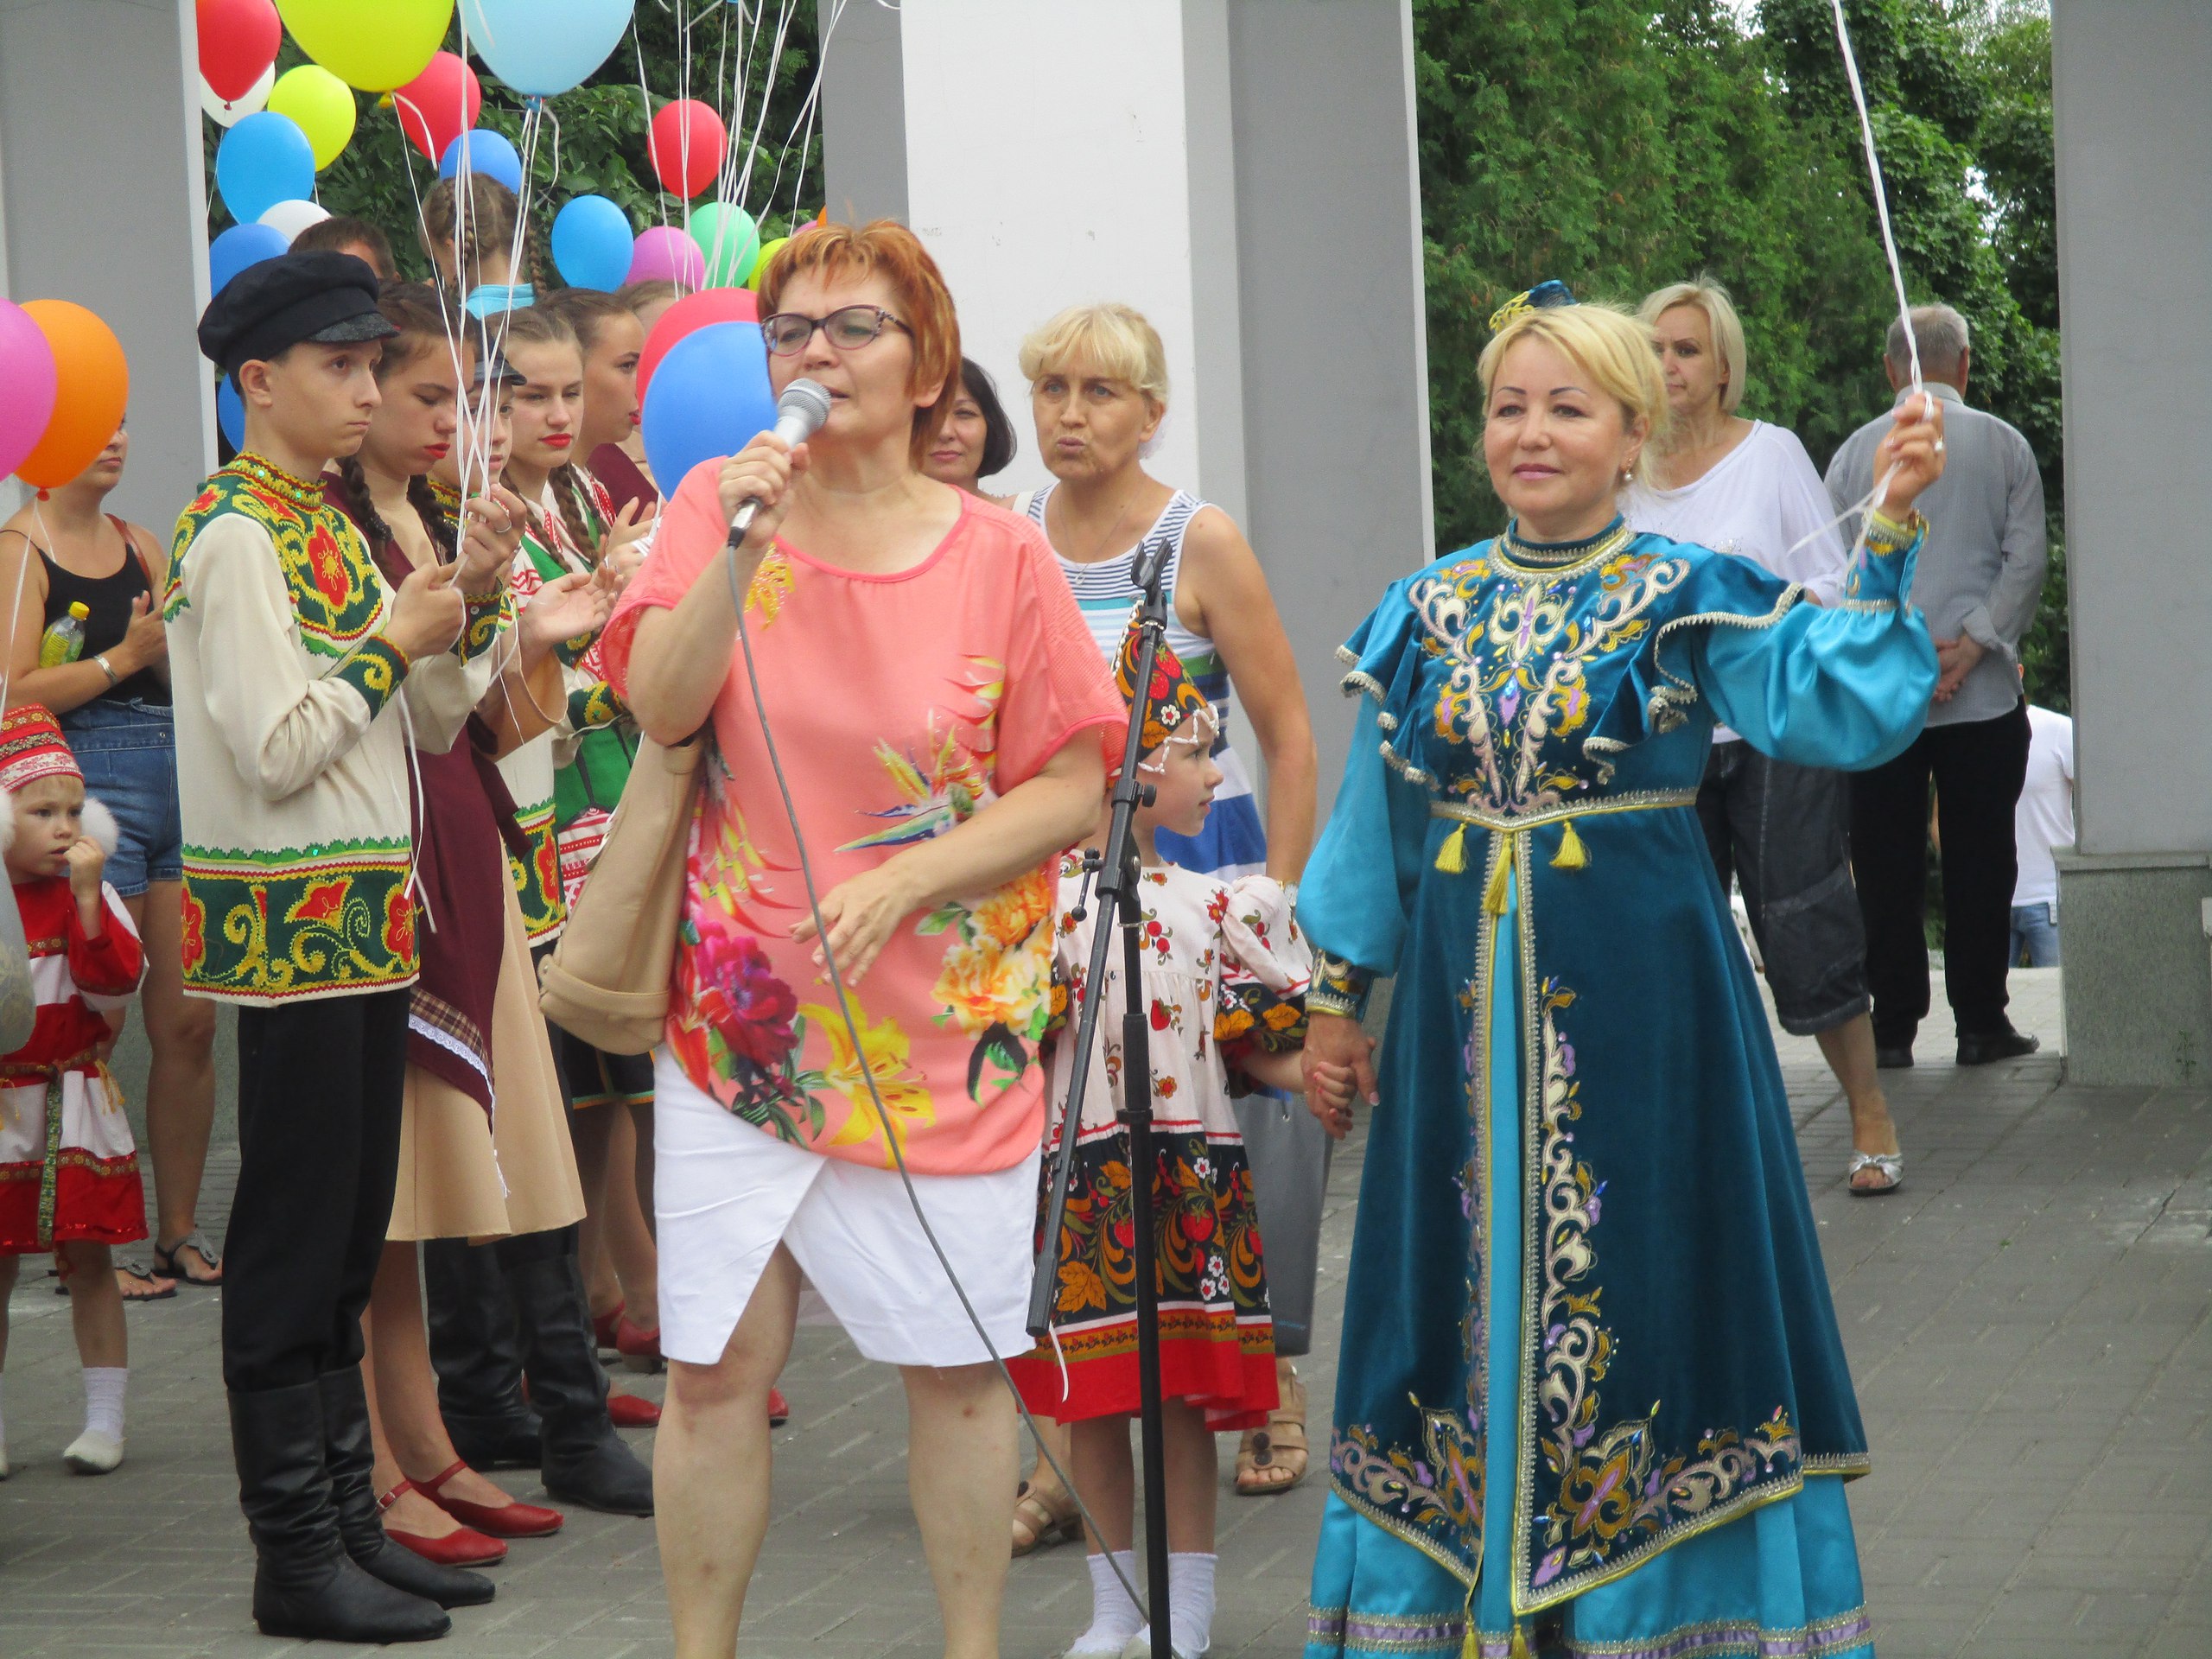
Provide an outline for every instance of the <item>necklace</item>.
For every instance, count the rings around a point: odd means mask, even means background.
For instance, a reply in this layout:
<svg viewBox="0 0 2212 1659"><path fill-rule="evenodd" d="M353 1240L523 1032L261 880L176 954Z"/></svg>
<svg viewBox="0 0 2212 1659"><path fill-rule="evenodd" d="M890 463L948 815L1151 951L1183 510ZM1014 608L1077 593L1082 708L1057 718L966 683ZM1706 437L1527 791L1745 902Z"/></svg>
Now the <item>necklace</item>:
<svg viewBox="0 0 2212 1659"><path fill-rule="evenodd" d="M1117 531L1135 495L1142 486L1141 480L1124 497L1105 533L1099 537L1088 557L1074 562L1086 564L1098 563L1104 556L1104 550Z"/></svg>

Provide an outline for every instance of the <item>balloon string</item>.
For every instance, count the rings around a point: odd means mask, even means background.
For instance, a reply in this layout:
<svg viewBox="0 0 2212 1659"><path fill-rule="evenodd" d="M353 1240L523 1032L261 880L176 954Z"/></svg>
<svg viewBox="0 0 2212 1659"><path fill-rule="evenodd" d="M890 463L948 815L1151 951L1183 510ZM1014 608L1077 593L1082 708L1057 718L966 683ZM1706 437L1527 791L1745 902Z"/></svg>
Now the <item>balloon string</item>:
<svg viewBox="0 0 2212 1659"><path fill-rule="evenodd" d="M1923 420L1932 415L1932 401L1926 393L1908 296L1888 207L1885 181L1869 111L1846 20L1842 0L1832 0L1832 9L1840 48L1860 130L1881 237L1898 308L1899 323L1909 353L1911 394L1923 398ZM1847 583L1864 569L1872 524L1872 512L1901 468L1894 461L1876 484L1869 497L1853 510L1863 515L1846 562Z"/></svg>

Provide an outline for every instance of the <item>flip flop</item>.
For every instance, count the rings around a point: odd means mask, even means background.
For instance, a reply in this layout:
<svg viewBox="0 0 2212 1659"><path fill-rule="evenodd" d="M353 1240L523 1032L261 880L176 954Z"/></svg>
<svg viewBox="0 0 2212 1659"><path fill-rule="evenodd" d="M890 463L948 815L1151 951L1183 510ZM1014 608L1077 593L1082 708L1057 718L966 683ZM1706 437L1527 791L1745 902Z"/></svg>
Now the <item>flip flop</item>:
<svg viewBox="0 0 2212 1659"><path fill-rule="evenodd" d="M173 1299L178 1294L178 1287L173 1280L155 1272L143 1257L117 1258L112 1264L117 1274L122 1299L127 1303L142 1303ZM66 1282L57 1282L56 1294L67 1295L69 1292Z"/></svg>
<svg viewBox="0 0 2212 1659"><path fill-rule="evenodd" d="M1847 1190L1853 1197L1871 1197L1885 1195L1896 1192L1901 1185L1904 1160L1903 1154L1872 1154L1854 1150L1847 1170ZM1856 1185L1854 1178L1861 1171L1869 1167L1878 1171L1884 1179L1880 1184L1866 1186Z"/></svg>

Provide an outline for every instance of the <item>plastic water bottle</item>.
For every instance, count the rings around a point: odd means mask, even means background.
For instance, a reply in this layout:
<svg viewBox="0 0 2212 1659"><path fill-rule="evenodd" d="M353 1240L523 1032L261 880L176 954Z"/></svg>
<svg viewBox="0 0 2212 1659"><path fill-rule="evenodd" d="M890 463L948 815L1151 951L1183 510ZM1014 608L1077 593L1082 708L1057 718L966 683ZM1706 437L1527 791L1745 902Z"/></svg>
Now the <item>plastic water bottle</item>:
<svg viewBox="0 0 2212 1659"><path fill-rule="evenodd" d="M77 660L83 653L89 607L85 602L71 602L67 614L48 626L41 638L39 653L39 666L42 669L58 667Z"/></svg>

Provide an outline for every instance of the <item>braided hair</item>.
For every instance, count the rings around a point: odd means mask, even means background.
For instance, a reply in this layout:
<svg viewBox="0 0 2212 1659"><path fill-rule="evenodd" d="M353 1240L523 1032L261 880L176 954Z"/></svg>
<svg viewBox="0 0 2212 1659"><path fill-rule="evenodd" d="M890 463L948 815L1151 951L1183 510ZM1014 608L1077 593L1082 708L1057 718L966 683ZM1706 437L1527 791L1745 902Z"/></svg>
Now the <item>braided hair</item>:
<svg viewBox="0 0 2212 1659"><path fill-rule="evenodd" d="M495 259L504 262L514 249L516 228L521 215L518 199L505 184L482 173L470 173L464 214L458 179L443 179L423 199L419 241L434 270L443 274L447 262L454 260L457 222L466 219L459 240L458 259L449 283L465 296L482 283L485 263ZM537 226L533 223L524 236L518 267L511 272L508 281L537 284L542 281Z"/></svg>
<svg viewBox="0 0 2212 1659"><path fill-rule="evenodd" d="M563 462L551 470L549 481L569 542L580 551L587 565L597 564L601 542L590 530L588 514L589 502L583 473L572 462ZM511 342L569 346L581 353L582 347L575 329L556 307L542 303L509 312L505 320L506 339ZM539 502L525 502L531 522L540 539L550 546L554 539L543 523Z"/></svg>
<svg viewBox="0 0 2212 1659"><path fill-rule="evenodd" d="M428 283L385 283L378 297L378 312L399 332L387 340L375 372L378 385L432 349L445 349L454 321L437 294ZM431 543L443 559L451 559L456 552L456 537L424 474L409 477L406 494ZM393 533L375 506L358 452L341 460L339 470L371 543L378 545L394 539Z"/></svg>

